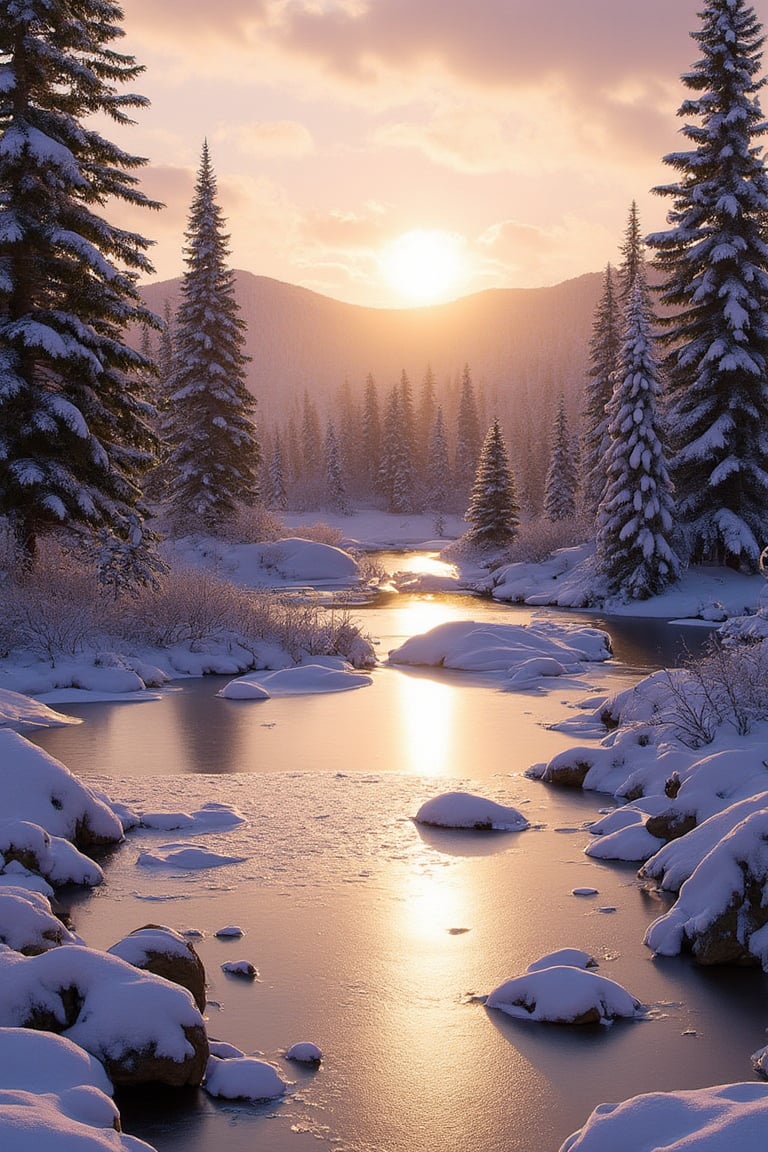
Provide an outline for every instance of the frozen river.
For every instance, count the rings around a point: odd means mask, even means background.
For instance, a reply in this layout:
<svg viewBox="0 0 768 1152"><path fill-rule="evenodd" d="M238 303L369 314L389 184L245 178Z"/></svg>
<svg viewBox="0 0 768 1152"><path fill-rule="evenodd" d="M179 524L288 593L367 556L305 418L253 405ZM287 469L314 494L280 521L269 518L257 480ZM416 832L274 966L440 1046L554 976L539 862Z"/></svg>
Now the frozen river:
<svg viewBox="0 0 768 1152"><path fill-rule="evenodd" d="M200 1092L125 1095L119 1100L126 1130L149 1140L161 1152L295 1152L317 1147L352 1152L554 1152L598 1103L654 1089L686 1088L751 1078L750 1053L765 1043L767 980L760 971L699 971L683 959L655 961L641 943L645 927L664 905L637 885L634 867L599 864L583 855L588 823L612 803L607 795L555 792L522 776L527 766L574 742L547 728L587 695L624 684L680 640L650 624L612 630L618 658L611 666L594 666L581 685L551 683L545 695L510 693L470 675L378 668L371 688L334 695L239 703L216 698L217 680L181 682L158 703L82 706L80 727L40 732L34 739L76 771L140 810L190 811L210 800L236 805L247 819L241 827L205 838L211 849L242 857L242 863L199 872L140 869L137 855L184 834L138 830L109 858L105 887L73 907L76 927L89 944L103 948L147 921L202 931L198 948L209 976L209 1034L272 1060L297 1087L284 1101L263 1106L224 1104ZM514 1021L473 1001L547 951L567 945L592 951L603 973L621 983L650 1008L646 1021L575 1029ZM363 613L382 659L403 639L447 619L522 620L523 611L460 597L403 597ZM522 808L533 827L520 834L426 833L411 818L425 798L453 787L471 788ZM317 1042L325 1054L320 1070L309 1072L282 1060L282 1051L302 1038ZM221 972L222 962L249 958L259 970L259 982L246 984ZM225 943L213 933L229 922L244 927L244 939ZM597 888L595 897L574 896L573 888Z"/></svg>

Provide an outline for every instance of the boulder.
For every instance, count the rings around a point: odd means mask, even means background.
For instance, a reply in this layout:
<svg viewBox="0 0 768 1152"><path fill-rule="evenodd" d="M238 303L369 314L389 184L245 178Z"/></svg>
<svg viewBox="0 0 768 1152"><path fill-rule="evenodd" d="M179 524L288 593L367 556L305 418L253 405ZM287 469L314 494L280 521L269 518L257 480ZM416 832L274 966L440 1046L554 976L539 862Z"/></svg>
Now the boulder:
<svg viewBox="0 0 768 1152"><path fill-rule="evenodd" d="M206 975L204 966L193 946L181 934L166 926L150 924L135 930L108 950L109 954L118 956L136 968L150 972L185 988L191 993L200 1012L204 1011L206 1003Z"/></svg>

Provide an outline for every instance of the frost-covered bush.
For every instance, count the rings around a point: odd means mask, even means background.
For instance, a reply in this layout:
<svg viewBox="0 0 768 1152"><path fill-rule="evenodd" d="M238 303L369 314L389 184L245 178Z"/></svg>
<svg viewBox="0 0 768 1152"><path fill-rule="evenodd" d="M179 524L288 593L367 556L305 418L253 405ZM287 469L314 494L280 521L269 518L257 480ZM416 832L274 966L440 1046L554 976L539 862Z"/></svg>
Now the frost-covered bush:
<svg viewBox="0 0 768 1152"><path fill-rule="evenodd" d="M521 523L516 538L505 552L504 563L528 562L542 562L558 549L573 547L594 537L594 526L585 516L578 516L554 522L544 518L536 519Z"/></svg>
<svg viewBox="0 0 768 1152"><path fill-rule="evenodd" d="M323 522L319 522L312 524L305 524L291 528L290 532L291 536L335 547L340 546L344 536L342 530Z"/></svg>
<svg viewBox="0 0 768 1152"><path fill-rule="evenodd" d="M730 725L739 735L746 736L757 722L768 719L768 643L727 645L714 641L703 654L688 661L682 676L665 673L668 690L667 706L657 714L656 722L672 725L681 741L690 747L696 748L711 743L721 725Z"/></svg>
<svg viewBox="0 0 768 1152"><path fill-rule="evenodd" d="M285 533L285 528L281 518L262 504L251 506L241 506L231 520L221 526L219 534L222 538L234 543L249 543L273 541L280 539Z"/></svg>

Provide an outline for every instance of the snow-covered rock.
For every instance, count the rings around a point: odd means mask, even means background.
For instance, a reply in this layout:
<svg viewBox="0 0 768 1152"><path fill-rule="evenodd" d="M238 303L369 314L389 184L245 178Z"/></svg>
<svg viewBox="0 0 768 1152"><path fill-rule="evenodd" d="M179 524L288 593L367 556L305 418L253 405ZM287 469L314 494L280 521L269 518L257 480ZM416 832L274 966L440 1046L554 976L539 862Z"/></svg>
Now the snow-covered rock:
<svg viewBox="0 0 768 1152"><path fill-rule="evenodd" d="M66 945L29 958L9 949L0 952L0 1027L36 1028L63 1035L101 1060L113 1083L132 1084L157 1081L176 1086L201 1083L209 1051L202 1018L189 991L147 972L142 972L121 959L83 946Z"/></svg>
<svg viewBox="0 0 768 1152"><path fill-rule="evenodd" d="M530 972L506 981L492 991L486 1001L486 1007L498 1009L515 1018L564 1024L576 1024L607 1023L618 1017L639 1017L642 1013L642 1005L619 984L585 969L568 965L558 965Z"/></svg>
<svg viewBox="0 0 768 1152"><path fill-rule="evenodd" d="M247 1099L255 1101L280 1098L287 1092L290 1086L288 1082L284 1081L275 1067L265 1061L250 1056L236 1057L224 1060L211 1056L208 1062L204 1087L210 1095L230 1099Z"/></svg>
<svg viewBox="0 0 768 1152"><path fill-rule="evenodd" d="M285 1058L291 1060L298 1062L312 1064L319 1064L322 1060L322 1051L315 1043L307 1041L300 1041L289 1047L285 1054Z"/></svg>
<svg viewBox="0 0 768 1152"><path fill-rule="evenodd" d="M52 912L50 902L44 895L24 888L3 885L0 889L0 941L16 951L28 955L35 955L66 944L79 944L80 942Z"/></svg>
<svg viewBox="0 0 768 1152"><path fill-rule="evenodd" d="M663 955L675 955L684 950L690 950L697 962L707 965L725 963L760 963L768 972L768 905L764 905L764 892L768 879L768 809L763 808L748 815L711 848L682 886L674 906L650 925L644 941L654 952Z"/></svg>
<svg viewBox="0 0 768 1152"><path fill-rule="evenodd" d="M580 673L585 662L608 660L611 654L610 639L607 633L597 628L544 621L534 621L527 625L507 624L485 624L472 621L448 621L422 634L411 637L389 653L389 662L395 664L436 666L485 673L502 673L507 679L507 687L518 688L528 686L542 677Z"/></svg>
<svg viewBox="0 0 768 1152"><path fill-rule="evenodd" d="M559 1152L650 1152L662 1148L669 1152L763 1152L768 1121L768 1085L756 1083L735 1083L689 1091L655 1092L636 1096L617 1104L601 1104L593 1112L583 1127L566 1139Z"/></svg>
<svg viewBox="0 0 768 1152"><path fill-rule="evenodd" d="M0 729L0 809L5 817L12 817L39 825L52 835L68 839L80 848L117 843L123 839L123 827L114 812L62 764L17 733L6 729Z"/></svg>
<svg viewBox="0 0 768 1152"><path fill-rule="evenodd" d="M543 956L529 965L527 969L529 973L552 967L563 966L585 969L597 967L597 961L586 951L570 947L565 947Z"/></svg>
<svg viewBox="0 0 768 1152"><path fill-rule="evenodd" d="M93 888L103 881L103 873L99 865L78 850L69 840L51 835L39 825L24 820L9 819L0 821L0 875L18 874L19 867L29 876L39 876L52 887L75 884Z"/></svg>
<svg viewBox="0 0 768 1152"><path fill-rule="evenodd" d="M522 831L530 826L528 820L516 809L474 794L456 791L436 796L422 804L414 818L418 823L446 828L503 831Z"/></svg>
<svg viewBox="0 0 768 1152"><path fill-rule="evenodd" d="M192 944L179 933L170 928L159 925L147 925L132 932L108 950L109 954L117 956L136 968L153 973L185 988L191 993L199 1010L203 1013L206 1003L206 976L204 966Z"/></svg>

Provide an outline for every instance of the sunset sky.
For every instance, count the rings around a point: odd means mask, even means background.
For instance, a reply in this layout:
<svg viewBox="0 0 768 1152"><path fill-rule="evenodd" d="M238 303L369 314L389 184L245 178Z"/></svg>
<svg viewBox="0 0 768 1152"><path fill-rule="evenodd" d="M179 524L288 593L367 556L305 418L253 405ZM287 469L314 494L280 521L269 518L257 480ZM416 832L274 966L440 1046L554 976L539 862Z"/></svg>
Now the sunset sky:
<svg viewBox="0 0 768 1152"><path fill-rule="evenodd" d="M231 265L312 289L343 301L395 308L458 296L490 287L532 287L556 283L615 261L630 202L637 199L645 231L662 226L668 204L649 193L653 185L671 179L661 155L679 146L677 109L685 93L678 78L696 59L697 0L423 0L124 0L126 37L120 46L147 68L134 88L152 101L128 134L110 135L125 147L151 160L143 175L144 191L168 205L160 215L141 213L130 222L157 242L152 254L159 280L182 272L182 240L203 138L207 136L231 239ZM758 0L756 14L768 23L768 0ZM400 238L415 232L426 250Z"/></svg>

